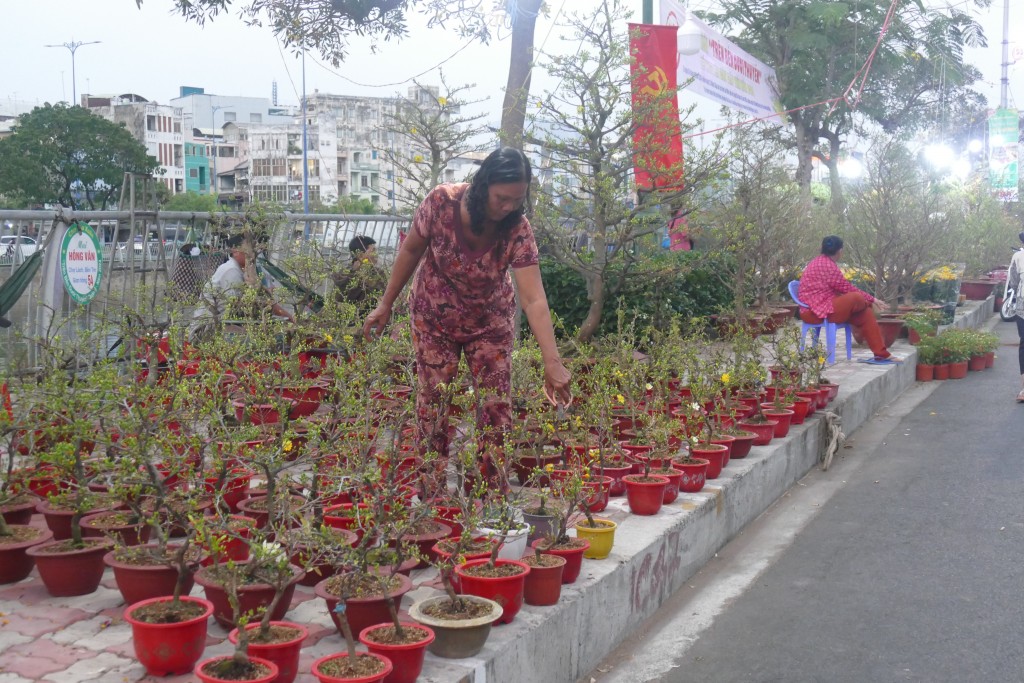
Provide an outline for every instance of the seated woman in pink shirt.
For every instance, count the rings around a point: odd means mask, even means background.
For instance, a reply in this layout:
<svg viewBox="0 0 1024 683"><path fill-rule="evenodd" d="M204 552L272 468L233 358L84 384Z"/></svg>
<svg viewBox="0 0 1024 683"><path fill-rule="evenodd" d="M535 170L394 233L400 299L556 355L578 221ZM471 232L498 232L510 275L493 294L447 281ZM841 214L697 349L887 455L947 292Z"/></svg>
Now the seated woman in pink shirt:
<svg viewBox="0 0 1024 683"><path fill-rule="evenodd" d="M828 236L823 239L820 255L809 262L801 275L797 298L807 306L800 309L800 318L808 324L819 324L827 317L830 322L841 324L848 322L856 328L867 343L874 355L874 361L880 363L899 363L901 359L894 357L885 346L875 315L885 308L882 303L856 287L845 278L837 264L842 255L843 241L839 236Z"/></svg>

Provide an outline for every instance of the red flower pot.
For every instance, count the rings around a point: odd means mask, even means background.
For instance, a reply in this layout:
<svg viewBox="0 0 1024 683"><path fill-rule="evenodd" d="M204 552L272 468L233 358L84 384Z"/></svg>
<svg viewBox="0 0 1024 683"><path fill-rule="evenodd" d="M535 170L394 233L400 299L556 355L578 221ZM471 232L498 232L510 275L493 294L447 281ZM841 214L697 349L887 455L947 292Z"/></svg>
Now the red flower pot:
<svg viewBox="0 0 1024 683"><path fill-rule="evenodd" d="M744 430L732 435L734 439L730 455L730 459L741 459L746 457L750 452L752 446L757 435L752 432Z"/></svg>
<svg viewBox="0 0 1024 683"><path fill-rule="evenodd" d="M691 447L690 452L692 458L699 459L703 459L709 462L706 473L706 479L716 479L721 474L724 464L726 449L725 445L715 444L704 444Z"/></svg>
<svg viewBox="0 0 1024 683"><path fill-rule="evenodd" d="M839 389L839 385L832 383L823 382L819 383L819 388L827 388L829 391L829 402L833 401L838 395Z"/></svg>
<svg viewBox="0 0 1024 683"><path fill-rule="evenodd" d="M305 626L285 621L272 621L270 626L279 626L299 631L292 639L280 642L262 644L250 641L248 645L248 655L268 661L274 664L278 670L277 678L273 679L273 683L293 683L298 673L300 655L302 646L308 635L308 630ZM235 645L238 641L238 628L228 634L229 641ZM248 631L256 631L260 628L260 623L252 623L246 626Z"/></svg>
<svg viewBox="0 0 1024 683"><path fill-rule="evenodd" d="M950 364L946 363L942 364L935 364L933 375L934 380L941 381L948 380L950 377Z"/></svg>
<svg viewBox="0 0 1024 683"><path fill-rule="evenodd" d="M777 438L783 438L788 434L793 414L793 410L783 409L779 410L771 409L763 409L762 413L766 418L777 422L774 429L774 436Z"/></svg>
<svg viewBox="0 0 1024 683"><path fill-rule="evenodd" d="M581 571L583 558L585 553L589 548L590 544L586 539L577 539L584 544L573 548L547 548L547 541L544 539L539 539L533 543L531 547L540 548L542 554L546 554L558 556L566 559L566 564L562 574L562 584L570 584L576 581Z"/></svg>
<svg viewBox="0 0 1024 683"><path fill-rule="evenodd" d="M673 461L672 467L682 472L682 476L679 484L680 492L685 493L695 493L701 491L706 482L706 474L709 464L706 459L696 458L684 458L679 460ZM691 460L696 462L686 462L686 460Z"/></svg>
<svg viewBox="0 0 1024 683"><path fill-rule="evenodd" d="M195 575L195 580L204 590L206 597L214 606L214 619L225 628L230 628L232 624L232 610L226 591L220 583L213 578L219 565L201 568ZM243 613L253 611L270 605L275 591L269 584L252 583L239 586L238 591L239 607ZM295 587L305 574L304 570L293 566L293 576L282 598L271 615L272 620L282 620L290 607Z"/></svg>
<svg viewBox="0 0 1024 683"><path fill-rule="evenodd" d="M523 594L526 576L532 571L529 566L519 561L497 559L496 566L514 565L522 568L522 572L514 576L502 577L482 577L466 573L469 568L486 564L489 560L473 560L455 568L455 572L459 577L464 593L493 600L503 607L503 614L497 623L511 623L523 604Z"/></svg>
<svg viewBox="0 0 1024 683"><path fill-rule="evenodd" d="M642 481L646 478L641 475L630 475L625 477L627 499L631 513L639 515L652 515L657 514L663 504L664 490L668 483L667 478L654 475L646 477L654 481Z"/></svg>
<svg viewBox="0 0 1024 683"><path fill-rule="evenodd" d="M818 392L818 398L816 406L816 410L822 410L827 407L830 400L831 392L830 388L825 386L819 385Z"/></svg>
<svg viewBox="0 0 1024 683"><path fill-rule="evenodd" d="M592 513L604 511L607 507L610 497L610 490L613 480L611 477L605 476L592 475L590 479L583 484L592 491L592 495L584 502Z"/></svg>
<svg viewBox="0 0 1024 683"><path fill-rule="evenodd" d="M968 361L961 361L959 362L954 362L949 364L949 379L962 379L967 376L968 366Z"/></svg>
<svg viewBox="0 0 1024 683"><path fill-rule="evenodd" d="M732 447L735 440L733 436L729 435L722 435L716 438L711 439L710 443L714 445L722 445L727 448L723 457L723 468L728 465L731 458Z"/></svg>
<svg viewBox="0 0 1024 683"><path fill-rule="evenodd" d="M796 425L801 424L814 412L817 402L817 392L813 392L815 397L799 396L795 397L790 405L793 412L791 419L791 425Z"/></svg>
<svg viewBox="0 0 1024 683"><path fill-rule="evenodd" d="M85 548L74 550L68 550L55 553L47 551L63 542L55 540L31 546L25 551L27 555L33 558L45 587L52 597L60 597L86 595L96 591L104 572L103 556L109 551L114 543L109 539L94 539L84 539Z"/></svg>
<svg viewBox="0 0 1024 683"><path fill-rule="evenodd" d="M111 524L103 522L109 517L120 513L116 511L107 511L85 516L80 521L81 529L83 537L96 538L110 537L115 538L120 545L129 546L135 546L148 542L151 532L151 527L144 522L132 524Z"/></svg>
<svg viewBox="0 0 1024 683"><path fill-rule="evenodd" d="M204 546L204 550L210 554L202 560L203 566L209 566L218 562L231 560L238 562L248 559L249 553L249 545L248 541L252 536L257 524L257 519L243 515L229 515L229 523L230 533L219 537L220 541L220 555L212 554L211 549Z"/></svg>
<svg viewBox="0 0 1024 683"><path fill-rule="evenodd" d="M357 678L345 677L337 677L326 673L321 669L332 660L347 658L348 652L343 652L338 654L331 654L316 660L312 666L312 674L317 677L319 683L379 683L385 680L393 671L393 665L389 658L371 653L358 653L356 657L373 657L383 662L384 668L377 674Z"/></svg>
<svg viewBox="0 0 1024 683"><path fill-rule="evenodd" d="M232 659L232 655L209 658L198 663L194 669L194 673L202 683L224 683L237 681L236 677L226 678L218 675L207 669L219 662ZM279 671L277 665L267 660L253 656L249 658L250 662L261 665L267 669L266 673L255 678L245 678L243 683L272 683L277 680Z"/></svg>
<svg viewBox="0 0 1024 683"><path fill-rule="evenodd" d="M591 473L594 475L611 477L612 481L609 487L609 496L622 496L626 491L626 487L623 481L623 477L631 473L633 469L632 464L624 465L620 467L605 466L602 471L598 464L591 465Z"/></svg>
<svg viewBox="0 0 1024 683"><path fill-rule="evenodd" d="M180 601L203 606L203 613L196 617L175 623L148 623L137 620L133 615L135 611L150 604L171 602L171 597L152 598L131 605L124 611L124 619L132 626L133 644L136 657L150 675L160 677L185 674L191 671L205 649L209 618L214 609L212 603L199 598L184 596Z"/></svg>
<svg viewBox="0 0 1024 683"><path fill-rule="evenodd" d="M432 519L433 528L417 534L410 533L402 536L401 542L416 545L421 558L414 568L426 568L437 558L433 553L433 546L439 541L452 535L452 529L449 525ZM388 547L394 547L398 542L394 539L388 539Z"/></svg>
<svg viewBox="0 0 1024 683"><path fill-rule="evenodd" d="M53 538L52 532L47 529L36 529L32 529L36 536L14 543L0 544L0 585L12 583L22 580L30 574L34 564L34 559L25 552L32 546L48 542ZM9 528L17 529L24 525L10 525Z"/></svg>
<svg viewBox="0 0 1024 683"><path fill-rule="evenodd" d="M524 588L524 599L527 604L537 606L548 606L556 604L560 596L564 569L566 565L566 557L544 553L545 556L554 558L558 562L552 566L529 565L531 570L526 578ZM524 561L529 558L524 557Z"/></svg>
<svg viewBox="0 0 1024 683"><path fill-rule="evenodd" d="M48 501L44 500L37 504L37 511L42 514L47 526L53 533L54 541L66 540L72 538L71 523L75 514L72 510L52 507ZM87 515L110 510L110 506L100 506L83 513Z"/></svg>
<svg viewBox="0 0 1024 683"><path fill-rule="evenodd" d="M400 609L401 598L412 589L413 585L410 579L405 575L396 573L393 578L398 581L398 586L385 595L377 595L360 598L352 598L346 601L346 607L345 614L353 633L358 633L369 626L384 623L390 621L390 612L385 601L389 599L394 600L396 609ZM342 634L341 625L334 610L340 601L338 596L330 592L327 586L332 577L319 582L314 588L315 594L323 599L326 603L328 611L339 633Z"/></svg>
<svg viewBox="0 0 1024 683"><path fill-rule="evenodd" d="M239 505L248 495L251 479L254 473L249 467L238 466L228 469L223 481L216 474L204 477L204 487L207 492L212 493L218 492L224 503L232 513L237 513Z"/></svg>
<svg viewBox="0 0 1024 683"><path fill-rule="evenodd" d="M112 568L116 584L126 604L131 605L142 601L161 597L172 596L178 579L178 569L166 564L147 564L127 563L117 560L115 550L104 554L103 561L105 565ZM194 584L193 576L189 575L184 584L182 594L189 594ZM157 548L158 544L147 544L147 548Z"/></svg>
<svg viewBox="0 0 1024 683"><path fill-rule="evenodd" d="M932 381L934 378L935 365L917 363L916 368L915 367L916 380L920 382L925 382Z"/></svg>
<svg viewBox="0 0 1024 683"><path fill-rule="evenodd" d="M985 362L985 367L990 368L994 367L995 353L993 350L984 354Z"/></svg>
<svg viewBox="0 0 1024 683"><path fill-rule="evenodd" d="M671 504L677 499L680 491L680 482L684 473L680 470L669 467L667 471L663 468L660 468L656 471L652 470L653 474L666 477L669 482L665 489L663 500L663 504Z"/></svg>
<svg viewBox="0 0 1024 683"><path fill-rule="evenodd" d="M742 429L756 434L752 445L765 445L769 444L774 436L775 428L777 424L776 420L769 419L765 422L743 422L739 425Z"/></svg>
<svg viewBox="0 0 1024 683"><path fill-rule="evenodd" d="M968 370L976 372L981 371L985 369L986 365L985 356L983 355L979 355L977 356L973 356L969 359L968 364Z"/></svg>
<svg viewBox="0 0 1024 683"><path fill-rule="evenodd" d="M26 525L30 524L32 516L39 501L32 496L26 495L26 502L14 503L8 505L0 506L0 513L2 513L4 521L9 525Z"/></svg>
<svg viewBox="0 0 1024 683"><path fill-rule="evenodd" d="M359 634L358 638L367 648L370 653L383 657L391 661L394 669L383 679L384 683L414 683L421 672L427 646L435 640L434 631L425 625L407 622L401 622L402 627L416 634L423 634L420 639L412 643L394 644L376 642L372 637L375 630L393 626L390 622L365 628Z"/></svg>

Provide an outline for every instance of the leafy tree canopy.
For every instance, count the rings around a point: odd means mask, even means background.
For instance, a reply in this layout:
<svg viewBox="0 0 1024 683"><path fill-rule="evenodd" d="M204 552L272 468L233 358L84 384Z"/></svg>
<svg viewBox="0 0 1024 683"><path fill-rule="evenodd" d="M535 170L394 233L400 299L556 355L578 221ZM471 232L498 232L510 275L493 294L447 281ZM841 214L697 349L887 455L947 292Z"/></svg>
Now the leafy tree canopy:
<svg viewBox="0 0 1024 683"><path fill-rule="evenodd" d="M82 107L46 104L21 117L12 135L0 141L0 193L21 198L30 203L56 203L75 209L104 209L119 197L125 173L149 174L158 170L159 164L123 126L94 115Z"/></svg>
<svg viewBox="0 0 1024 683"><path fill-rule="evenodd" d="M162 205L162 210L173 211L216 212L219 208L216 195L208 194L201 194L191 191L185 193L181 193L168 197Z"/></svg>
<svg viewBox="0 0 1024 683"><path fill-rule="evenodd" d="M287 46L298 51L305 49L316 51L336 67L347 58L348 40L353 36L368 36L376 42L402 38L408 33L407 18L411 11L417 11L428 18L428 26L446 28L450 24L461 37L473 37L487 44L491 37L490 15L507 4L502 0L239 0L174 0L175 10L188 20L201 25L235 9L247 24L255 26L268 25L276 36ZM140 8L145 0L136 0Z"/></svg>

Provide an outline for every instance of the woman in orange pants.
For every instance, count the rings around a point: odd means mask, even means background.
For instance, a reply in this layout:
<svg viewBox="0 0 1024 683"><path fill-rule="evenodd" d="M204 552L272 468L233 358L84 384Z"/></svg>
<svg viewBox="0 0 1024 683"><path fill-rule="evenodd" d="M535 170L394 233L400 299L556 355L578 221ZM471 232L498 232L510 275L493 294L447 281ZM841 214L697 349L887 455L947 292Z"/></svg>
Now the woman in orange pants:
<svg viewBox="0 0 1024 683"><path fill-rule="evenodd" d="M880 364L899 363L903 360L893 356L885 346L875 315L883 310L883 304L872 296L856 287L845 278L837 264L842 255L843 241L839 236L829 236L823 239L820 255L809 262L801 276L797 298L807 306L800 309L800 318L808 324L820 324L827 317L830 322L841 324L848 322L858 329L873 353L873 362Z"/></svg>

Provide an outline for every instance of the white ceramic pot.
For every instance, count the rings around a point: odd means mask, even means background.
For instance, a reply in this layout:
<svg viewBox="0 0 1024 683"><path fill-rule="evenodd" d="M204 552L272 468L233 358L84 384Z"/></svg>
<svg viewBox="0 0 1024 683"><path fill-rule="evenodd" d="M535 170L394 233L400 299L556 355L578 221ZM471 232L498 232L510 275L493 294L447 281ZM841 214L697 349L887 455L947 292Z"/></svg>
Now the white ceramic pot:
<svg viewBox="0 0 1024 683"><path fill-rule="evenodd" d="M505 533L497 529L484 526L477 529L476 533L480 535L495 538L500 538L504 535L504 543L498 554L499 559L519 560L526 554L528 545L528 537L530 529L530 525L523 522L518 522L516 527Z"/></svg>

